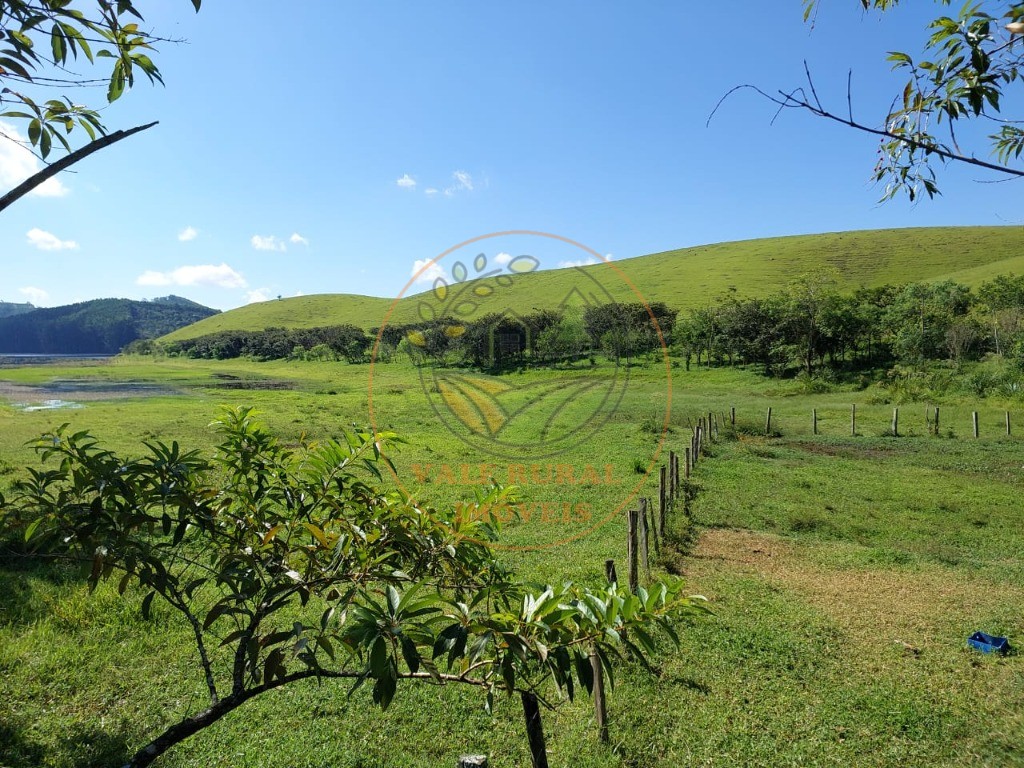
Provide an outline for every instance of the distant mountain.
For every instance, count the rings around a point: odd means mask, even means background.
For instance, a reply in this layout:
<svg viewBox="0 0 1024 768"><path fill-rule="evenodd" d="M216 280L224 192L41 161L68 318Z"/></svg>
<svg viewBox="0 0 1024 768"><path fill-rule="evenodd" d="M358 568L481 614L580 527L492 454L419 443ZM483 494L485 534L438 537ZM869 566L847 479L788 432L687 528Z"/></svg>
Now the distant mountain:
<svg viewBox="0 0 1024 768"><path fill-rule="evenodd" d="M181 297L167 296L148 301L121 299L100 299L52 308L34 308L15 314L0 315L0 353L19 354L114 354L133 341L159 337L220 312ZM0 304L0 307L22 307L26 305Z"/></svg>
<svg viewBox="0 0 1024 768"><path fill-rule="evenodd" d="M0 301L0 318L21 314L33 311L37 308L30 303L16 303Z"/></svg>

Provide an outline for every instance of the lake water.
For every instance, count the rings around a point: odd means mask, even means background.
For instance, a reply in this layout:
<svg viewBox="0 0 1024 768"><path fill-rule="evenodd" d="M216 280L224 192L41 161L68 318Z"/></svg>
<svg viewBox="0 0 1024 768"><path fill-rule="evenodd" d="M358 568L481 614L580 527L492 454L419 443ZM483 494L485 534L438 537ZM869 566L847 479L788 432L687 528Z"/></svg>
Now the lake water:
<svg viewBox="0 0 1024 768"><path fill-rule="evenodd" d="M79 354L42 354L0 353L0 367L15 367L27 365L43 365L57 363L66 363L78 360L100 360L110 358L114 355L104 354L95 354L91 355Z"/></svg>

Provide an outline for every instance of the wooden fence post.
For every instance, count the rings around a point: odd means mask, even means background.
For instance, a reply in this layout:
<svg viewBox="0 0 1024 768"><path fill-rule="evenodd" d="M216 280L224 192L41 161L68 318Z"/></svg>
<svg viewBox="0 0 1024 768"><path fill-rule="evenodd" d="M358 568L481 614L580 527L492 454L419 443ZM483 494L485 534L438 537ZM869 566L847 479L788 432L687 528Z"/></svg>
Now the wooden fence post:
<svg viewBox="0 0 1024 768"><path fill-rule="evenodd" d="M713 421L713 413L709 410L707 418L707 424L708 436L709 442L712 442L715 436L714 432Z"/></svg>
<svg viewBox="0 0 1024 768"><path fill-rule="evenodd" d="M671 450L669 454L668 477L668 495L670 500L674 500L676 496L675 483L675 476L673 469L675 462L675 452Z"/></svg>
<svg viewBox="0 0 1024 768"><path fill-rule="evenodd" d="M1011 436L1011 423L1010 412L1006 410L1005 415L1005 427L1007 436Z"/></svg>
<svg viewBox="0 0 1024 768"><path fill-rule="evenodd" d="M771 430L771 426L772 408L768 406L767 412L765 428L765 434L770 436Z"/></svg>
<svg viewBox="0 0 1024 768"><path fill-rule="evenodd" d="M735 408L733 405L730 409L730 414L731 426L735 428L736 421L735 412Z"/></svg>
<svg viewBox="0 0 1024 768"><path fill-rule="evenodd" d="M937 437L939 434L940 419L939 416L940 413L938 405L934 409L934 418L933 423L934 433Z"/></svg>
<svg viewBox="0 0 1024 768"><path fill-rule="evenodd" d="M648 506L646 498L641 497L638 501L639 505L638 515L639 529L639 543L640 563L643 569L645 582L649 582L650 578L649 550L650 548L650 534L648 516Z"/></svg>
<svg viewBox="0 0 1024 768"><path fill-rule="evenodd" d="M667 504L666 468L663 464L660 468L659 493L659 524L660 534L663 541L665 540L666 532Z"/></svg>
<svg viewBox="0 0 1024 768"><path fill-rule="evenodd" d="M893 411L891 427L893 437L898 437L898 426L899 410L897 406Z"/></svg>
<svg viewBox="0 0 1024 768"><path fill-rule="evenodd" d="M979 438L979 429L978 412L973 410L972 414L973 434L974 438Z"/></svg>
<svg viewBox="0 0 1024 768"><path fill-rule="evenodd" d="M630 592L635 594L639 585L638 521L639 515L638 510L627 510L628 532L627 546L628 566L628 581Z"/></svg>
<svg viewBox="0 0 1024 768"><path fill-rule="evenodd" d="M817 436L818 432L818 424L817 413L816 408L812 408L812 434Z"/></svg>
<svg viewBox="0 0 1024 768"><path fill-rule="evenodd" d="M680 479L679 464L679 455L675 454L674 463L670 470L673 473L674 483L677 493L681 487Z"/></svg>
<svg viewBox="0 0 1024 768"><path fill-rule="evenodd" d="M606 559L605 564L605 570L606 578L609 584L617 584L618 582L614 559Z"/></svg>
<svg viewBox="0 0 1024 768"><path fill-rule="evenodd" d="M684 476L687 480L690 478L692 469L692 461L691 450L688 446L685 450L684 472Z"/></svg>
<svg viewBox="0 0 1024 768"><path fill-rule="evenodd" d="M856 405L853 403L851 413L851 436L856 436Z"/></svg>

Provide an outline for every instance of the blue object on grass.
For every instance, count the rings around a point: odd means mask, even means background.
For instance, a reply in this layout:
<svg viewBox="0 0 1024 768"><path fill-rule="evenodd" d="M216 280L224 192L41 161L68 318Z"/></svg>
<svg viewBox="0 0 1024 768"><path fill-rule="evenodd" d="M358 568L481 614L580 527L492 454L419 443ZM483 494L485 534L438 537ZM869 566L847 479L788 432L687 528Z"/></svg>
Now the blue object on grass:
<svg viewBox="0 0 1024 768"><path fill-rule="evenodd" d="M980 631L976 631L967 640L968 645L984 653L994 653L1006 654L1010 649L1009 643L1007 638L994 636Z"/></svg>

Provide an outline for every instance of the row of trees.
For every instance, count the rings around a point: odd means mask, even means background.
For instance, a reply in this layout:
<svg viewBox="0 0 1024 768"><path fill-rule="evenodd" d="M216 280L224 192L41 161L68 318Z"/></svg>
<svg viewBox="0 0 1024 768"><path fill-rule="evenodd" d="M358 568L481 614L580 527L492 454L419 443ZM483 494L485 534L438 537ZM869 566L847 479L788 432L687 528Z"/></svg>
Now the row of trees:
<svg viewBox="0 0 1024 768"><path fill-rule="evenodd" d="M730 295L714 305L692 311L675 325L674 350L690 364L695 357L697 364L758 364L767 374L779 375L796 367L811 376L822 367L874 367L895 362L912 366L935 360L952 360L956 365L989 352L996 352L1024 367L1024 276L1002 275L975 290L951 281L865 288L848 295L839 292L831 280L821 277L800 278L787 289L764 298L743 299Z"/></svg>
<svg viewBox="0 0 1024 768"><path fill-rule="evenodd" d="M975 289L951 281L863 288L843 294L828 275L813 275L795 280L788 288L765 297L741 298L732 294L707 307L692 310L683 317L664 303L614 303L577 309L539 310L523 315L491 313L471 322L454 323L446 320L391 326L368 333L353 325L305 329L270 328L260 331L224 331L166 345L167 352L191 357L367 361L379 333L377 359L388 363L397 353L419 364L467 365L480 369L500 370L512 366L565 364L601 354L617 362L659 352L663 344L687 365L751 364L761 366L766 375L782 375L795 369L812 376L822 368L875 368L892 364L919 365L929 361L950 360L956 365L994 351L1024 368L1024 276L1001 275Z"/></svg>
<svg viewBox="0 0 1024 768"><path fill-rule="evenodd" d="M361 328L348 324L311 328L294 328L272 327L257 331L241 330L228 330L170 343L164 346L166 353L205 359L229 359L243 357L265 360L294 358L326 361L342 359L355 363L365 361L373 340Z"/></svg>
<svg viewBox="0 0 1024 768"><path fill-rule="evenodd" d="M495 369L526 364L552 364L576 361L600 352L617 361L651 353L670 343L677 311L657 302L650 305L616 303L579 309L537 310L527 315L491 313L471 322L455 322L443 319L412 324L388 326L368 333L353 325L298 329L270 328L258 331L223 331L165 345L165 352L197 358L220 359L247 357L263 360L286 359L366 361L379 334L378 359L387 363L399 352L417 363L430 362Z"/></svg>

